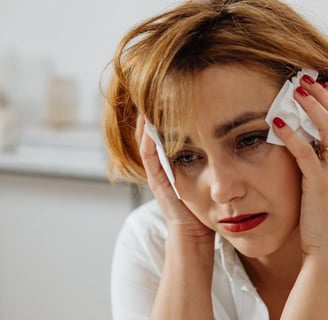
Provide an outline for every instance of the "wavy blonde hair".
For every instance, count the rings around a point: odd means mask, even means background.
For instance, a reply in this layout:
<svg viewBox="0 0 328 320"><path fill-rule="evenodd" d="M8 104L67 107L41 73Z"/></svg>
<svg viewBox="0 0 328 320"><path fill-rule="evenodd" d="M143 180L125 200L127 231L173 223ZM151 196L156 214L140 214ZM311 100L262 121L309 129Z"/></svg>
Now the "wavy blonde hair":
<svg viewBox="0 0 328 320"><path fill-rule="evenodd" d="M195 76L209 66L230 63L236 63L259 67L271 77L273 81L282 85L284 81L303 67L319 70L319 79L324 80L328 79L328 41L322 34L301 16L284 3L278 0L190 0L169 11L152 18L131 30L121 41L111 64L113 69L106 96L107 102L104 114L104 134L110 153L110 177L120 176L132 182L140 182L146 178L134 135L138 113L144 115L161 130L165 141L173 141L168 138L173 131L178 131L180 135L173 144L166 144L168 154L172 154L181 143L192 107L190 94Z"/></svg>

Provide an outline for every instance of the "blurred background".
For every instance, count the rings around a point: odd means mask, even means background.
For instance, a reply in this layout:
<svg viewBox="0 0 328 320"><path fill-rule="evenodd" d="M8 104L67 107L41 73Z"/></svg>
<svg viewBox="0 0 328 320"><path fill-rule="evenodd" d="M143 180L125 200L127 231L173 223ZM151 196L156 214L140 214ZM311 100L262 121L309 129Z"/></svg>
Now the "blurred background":
<svg viewBox="0 0 328 320"><path fill-rule="evenodd" d="M0 320L64 320L111 319L110 298L110 270L113 247L119 230L125 218L133 208L152 198L148 188L138 189L133 185L122 183L112 185L107 181L106 172L107 157L100 126L103 102L99 89L100 76L106 64L110 59L119 40L125 32L138 22L171 7L180 1L166 0L84 0L0 0ZM289 2L326 32L328 3L323 0L289 0Z"/></svg>

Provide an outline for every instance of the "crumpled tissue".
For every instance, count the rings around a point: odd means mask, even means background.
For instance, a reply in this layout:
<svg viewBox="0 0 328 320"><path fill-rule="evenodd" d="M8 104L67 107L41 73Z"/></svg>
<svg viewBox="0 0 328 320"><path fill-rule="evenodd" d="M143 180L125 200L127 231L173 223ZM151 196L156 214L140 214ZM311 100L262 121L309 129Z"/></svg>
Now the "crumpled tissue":
<svg viewBox="0 0 328 320"><path fill-rule="evenodd" d="M175 179L174 174L170 165L170 163L166 154L157 130L155 126L151 124L147 119L145 122L145 128L148 135L149 135L156 145L156 149L158 154L159 160L163 169L166 174L171 185L178 199L181 199L175 185Z"/></svg>
<svg viewBox="0 0 328 320"><path fill-rule="evenodd" d="M279 117L283 119L290 128L309 142L320 140L320 133L299 103L293 98L294 91L300 84L300 79L305 74L311 76L315 81L319 75L317 71L306 69L301 69L291 80L287 80L274 100L268 112L265 120L270 127L267 138L267 142L279 145L284 145L280 138L277 137L272 128L272 122L275 117Z"/></svg>

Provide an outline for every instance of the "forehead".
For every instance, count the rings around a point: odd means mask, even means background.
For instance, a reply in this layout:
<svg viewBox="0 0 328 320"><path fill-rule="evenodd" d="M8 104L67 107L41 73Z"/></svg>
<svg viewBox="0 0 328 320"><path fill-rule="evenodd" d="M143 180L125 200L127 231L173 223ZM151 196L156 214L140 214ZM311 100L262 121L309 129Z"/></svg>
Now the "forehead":
<svg viewBox="0 0 328 320"><path fill-rule="evenodd" d="M236 64L227 65L216 65L205 69L194 77L194 88L195 97L199 96L202 99L215 96L217 98L224 99L238 97L241 95L250 95L258 97L280 87L277 80L269 76L269 73L263 68L253 66L253 67Z"/></svg>
<svg viewBox="0 0 328 320"><path fill-rule="evenodd" d="M260 68L252 68L236 64L232 65L215 66L205 69L196 76L191 89L192 98L191 99L194 117L200 119L203 114L212 114L226 121L235 113L264 111L268 109L280 88L280 84L271 77L265 72L261 72Z"/></svg>
<svg viewBox="0 0 328 320"><path fill-rule="evenodd" d="M197 73L190 75L177 77L170 83L173 90L167 90L167 102L170 101L167 105L168 116L174 114L169 122L170 128L164 126L164 132L172 134L174 131L174 136L190 136L192 132L205 129L211 130L212 127L222 124L234 123L239 116L246 113L260 113L264 115L269 108L281 86L278 80L266 70L257 66L248 66L236 64L227 64L225 65L217 65L211 66Z"/></svg>

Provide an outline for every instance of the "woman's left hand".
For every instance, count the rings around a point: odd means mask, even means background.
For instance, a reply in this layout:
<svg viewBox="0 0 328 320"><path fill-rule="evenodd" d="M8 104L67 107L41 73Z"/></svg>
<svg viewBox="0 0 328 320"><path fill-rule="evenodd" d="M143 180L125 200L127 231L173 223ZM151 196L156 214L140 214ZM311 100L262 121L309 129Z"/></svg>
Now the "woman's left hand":
<svg viewBox="0 0 328 320"><path fill-rule="evenodd" d="M328 90L323 85L313 81L307 77L301 78L301 86L295 90L294 97L304 109L319 131L321 138L320 145L322 150L317 153L310 144L292 130L280 119L275 118L274 123L275 132L284 143L293 156L294 156L303 175L302 182L302 194L300 218L300 230L302 249L305 255L326 256L328 259Z"/></svg>

